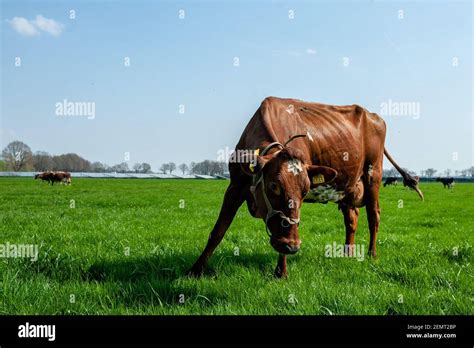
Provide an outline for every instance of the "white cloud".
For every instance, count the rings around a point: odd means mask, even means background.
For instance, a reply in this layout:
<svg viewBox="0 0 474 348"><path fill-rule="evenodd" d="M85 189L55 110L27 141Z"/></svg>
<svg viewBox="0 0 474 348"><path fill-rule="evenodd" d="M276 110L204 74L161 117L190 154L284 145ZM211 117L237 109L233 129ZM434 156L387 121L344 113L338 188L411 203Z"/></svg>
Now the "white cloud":
<svg viewBox="0 0 474 348"><path fill-rule="evenodd" d="M316 49L311 48L307 48L305 51L304 49L298 50L272 50L273 55L274 54L283 55L287 55L295 57L299 57L303 55L305 53L309 55L314 55L317 53Z"/></svg>
<svg viewBox="0 0 474 348"><path fill-rule="evenodd" d="M37 15L35 20L31 22L35 24L35 26L41 30L46 32L54 36L59 36L61 33L63 29L63 25L60 23L52 19L48 19L44 17L41 15Z"/></svg>
<svg viewBox="0 0 474 348"><path fill-rule="evenodd" d="M32 36L39 35L40 33L32 23L25 18L21 17L15 17L12 19L7 21L15 31L22 35L27 36Z"/></svg>
<svg viewBox="0 0 474 348"><path fill-rule="evenodd" d="M62 32L64 26L60 23L55 21L56 20L46 18L41 15L37 15L34 20L29 20L23 17L15 17L12 19L7 21L15 31L21 35L28 36L35 36L40 35L41 31L42 31L54 36L59 36Z"/></svg>

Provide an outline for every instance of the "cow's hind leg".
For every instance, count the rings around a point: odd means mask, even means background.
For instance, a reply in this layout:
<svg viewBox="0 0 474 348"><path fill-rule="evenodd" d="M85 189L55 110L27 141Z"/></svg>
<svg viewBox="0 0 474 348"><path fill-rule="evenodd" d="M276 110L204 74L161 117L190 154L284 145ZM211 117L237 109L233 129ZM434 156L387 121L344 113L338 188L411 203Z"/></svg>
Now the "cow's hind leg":
<svg viewBox="0 0 474 348"><path fill-rule="evenodd" d="M375 181L368 189L366 192L368 193L366 202L366 206L367 216L370 234L369 250L368 252L369 256L376 257L376 244L377 236L380 220L379 192L380 182Z"/></svg>
<svg viewBox="0 0 474 348"><path fill-rule="evenodd" d="M353 249L355 238L355 233L357 228L359 213L359 209L355 207L351 207L341 203L340 208L344 216L344 220L346 231L345 251L348 256L353 256L354 249Z"/></svg>
<svg viewBox="0 0 474 348"><path fill-rule="evenodd" d="M204 268L215 249L221 241L224 235L229 227L239 208L244 201L245 193L244 187L231 183L227 189L225 194L223 203L217 220L214 227L209 236L207 244L201 255L191 268L189 274L195 276L200 276L203 272Z"/></svg>

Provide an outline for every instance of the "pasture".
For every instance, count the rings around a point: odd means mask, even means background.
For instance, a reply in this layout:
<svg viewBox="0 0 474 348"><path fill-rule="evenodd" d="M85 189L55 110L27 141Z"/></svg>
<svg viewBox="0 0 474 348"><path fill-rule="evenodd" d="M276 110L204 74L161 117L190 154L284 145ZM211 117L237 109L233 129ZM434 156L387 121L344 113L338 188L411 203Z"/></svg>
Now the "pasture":
<svg viewBox="0 0 474 348"><path fill-rule="evenodd" d="M72 179L72 186L49 186L32 178L0 178L0 244L37 244L39 248L38 260L5 257L0 259L0 314L320 314L474 314L473 289L473 213L474 184L456 184L453 190L444 189L440 183L421 183L426 201L421 202L415 192L406 190L402 185L381 188L381 223L377 247L378 259L325 258L325 244L344 243L345 233L342 215L335 204L304 204L302 211L300 233L302 248L299 253L288 258L289 279L281 280L272 277L278 255L269 245L263 222L250 217L245 204L241 208L229 231L211 259L205 275L201 279L188 278L185 273L200 254L218 214L227 182L219 180ZM365 209L361 209L356 241L367 250L369 237Z"/></svg>

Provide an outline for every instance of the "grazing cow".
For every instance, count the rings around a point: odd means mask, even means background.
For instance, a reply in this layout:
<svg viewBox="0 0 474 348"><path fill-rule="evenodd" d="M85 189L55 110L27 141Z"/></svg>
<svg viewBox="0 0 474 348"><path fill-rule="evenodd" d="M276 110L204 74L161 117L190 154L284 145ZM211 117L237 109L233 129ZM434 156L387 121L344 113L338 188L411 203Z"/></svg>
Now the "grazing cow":
<svg viewBox="0 0 474 348"><path fill-rule="evenodd" d="M53 172L49 171L47 171L35 175L35 180L37 179L41 179L43 181L48 181L48 184L52 182L52 180Z"/></svg>
<svg viewBox="0 0 474 348"><path fill-rule="evenodd" d="M395 177L387 177L383 185L385 188L388 185L397 185L398 183L398 179Z"/></svg>
<svg viewBox="0 0 474 348"><path fill-rule="evenodd" d="M270 97L264 100L246 127L229 162L230 183L225 193L219 216L211 232L204 250L188 274L196 276L201 275L208 260L222 239L240 206L246 201L250 214L254 217L263 219L272 247L280 254L274 274L278 277L287 277L287 255L297 253L301 243L298 232L302 201L322 203L336 202L343 215L346 228L346 245L354 247L354 240L360 207L366 206L370 234L369 255L376 257L376 239L380 221L379 190L382 178L382 164L384 154L402 176L405 185L417 191L422 200L424 196L418 187L418 178L414 178L397 165L384 147L386 127L382 118L357 105L337 106L305 102L299 100Z"/></svg>
<svg viewBox="0 0 474 348"><path fill-rule="evenodd" d="M69 185L71 184L71 174L68 172L64 172L60 171L56 172L51 171L47 171L42 173L38 174L35 175L35 179L40 179L46 181L52 185L56 182L63 183Z"/></svg>
<svg viewBox="0 0 474 348"><path fill-rule="evenodd" d="M65 183L63 184L70 185L71 183L71 175L69 172L57 171L59 172L54 172L52 178L52 184L54 184L54 182Z"/></svg>
<svg viewBox="0 0 474 348"><path fill-rule="evenodd" d="M439 177L435 180L438 182L441 182L443 184L443 188L447 188L445 187L447 186L449 190L450 189L454 186L454 178L443 178Z"/></svg>

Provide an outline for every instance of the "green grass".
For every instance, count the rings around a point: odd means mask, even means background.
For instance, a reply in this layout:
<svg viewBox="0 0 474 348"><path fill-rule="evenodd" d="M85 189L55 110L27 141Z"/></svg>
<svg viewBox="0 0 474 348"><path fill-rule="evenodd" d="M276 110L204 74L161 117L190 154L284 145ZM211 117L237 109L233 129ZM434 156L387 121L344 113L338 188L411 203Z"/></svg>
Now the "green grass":
<svg viewBox="0 0 474 348"><path fill-rule="evenodd" d="M325 258L324 245L343 242L345 237L342 215L335 204L307 204L303 205L300 235L303 242L301 252L288 258L289 279L281 280L272 277L278 255L269 245L263 222L250 217L245 206L241 208L229 231L211 259L206 275L199 279L189 278L184 274L200 254L218 214L227 182L190 180L73 179L73 186L52 186L27 178L0 178L0 243L39 244L40 252L37 262L18 258L0 258L0 313L7 314L360 314L473 314L473 208L474 184L457 184L453 190L443 189L441 183L422 184L426 202L420 202L415 193L400 186L381 188L382 218L378 241L378 259L359 261L347 258ZM356 241L367 249L369 237L365 209L361 209ZM184 199L185 207L180 209L180 199ZM398 208L399 199L403 200L403 208ZM75 295L75 302L71 304L70 295ZM71 200L75 200L75 208L70 208ZM235 248L239 248L239 256L234 255ZM180 303L181 294L185 301Z"/></svg>

